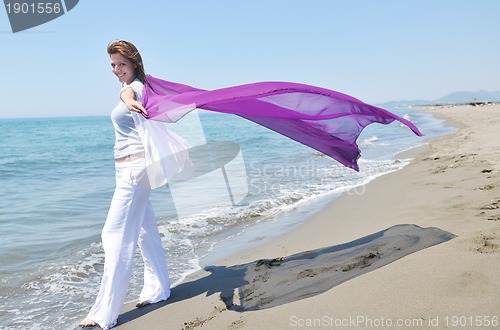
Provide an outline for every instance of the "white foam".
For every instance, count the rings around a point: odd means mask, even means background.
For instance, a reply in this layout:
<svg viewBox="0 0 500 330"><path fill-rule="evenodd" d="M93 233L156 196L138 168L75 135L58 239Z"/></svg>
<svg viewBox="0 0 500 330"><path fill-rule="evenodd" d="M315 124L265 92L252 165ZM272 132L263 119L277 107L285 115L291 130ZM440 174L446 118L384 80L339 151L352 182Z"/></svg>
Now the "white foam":
<svg viewBox="0 0 500 330"><path fill-rule="evenodd" d="M379 137L375 135L372 136L368 138L363 139L359 145L361 146L365 146L372 145L379 140Z"/></svg>

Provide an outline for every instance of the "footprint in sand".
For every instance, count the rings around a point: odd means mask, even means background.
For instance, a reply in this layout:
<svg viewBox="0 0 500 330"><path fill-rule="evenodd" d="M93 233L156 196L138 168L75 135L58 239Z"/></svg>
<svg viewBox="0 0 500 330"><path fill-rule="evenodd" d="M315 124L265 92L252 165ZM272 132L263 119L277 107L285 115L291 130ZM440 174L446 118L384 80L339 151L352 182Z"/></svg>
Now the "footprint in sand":
<svg viewBox="0 0 500 330"><path fill-rule="evenodd" d="M495 188L495 186L491 184L487 184L489 185L482 186L477 188L477 189L486 191L491 190Z"/></svg>
<svg viewBox="0 0 500 330"><path fill-rule="evenodd" d="M500 214L496 214L498 215L489 216L487 219L487 220L492 221L500 221Z"/></svg>
<svg viewBox="0 0 500 330"><path fill-rule="evenodd" d="M489 210L496 209L500 208L500 199L495 200L497 201L493 201L489 203L482 206L481 209Z"/></svg>
<svg viewBox="0 0 500 330"><path fill-rule="evenodd" d="M478 242L478 246L476 247L476 251L480 253L493 253L500 252L500 240L499 238L492 235L485 235L481 234L477 240Z"/></svg>

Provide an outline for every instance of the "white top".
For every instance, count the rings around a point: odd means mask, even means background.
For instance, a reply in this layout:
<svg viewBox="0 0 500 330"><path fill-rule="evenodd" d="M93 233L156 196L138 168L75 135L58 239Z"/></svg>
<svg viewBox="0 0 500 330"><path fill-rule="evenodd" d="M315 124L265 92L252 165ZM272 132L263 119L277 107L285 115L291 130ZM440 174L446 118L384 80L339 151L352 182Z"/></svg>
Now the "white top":
<svg viewBox="0 0 500 330"><path fill-rule="evenodd" d="M131 112L126 106L124 102L120 100L119 104L112 110L111 117L115 130L114 158L117 159L125 157L144 153L145 149ZM135 94L137 101L142 101L143 83L137 79L125 88L131 87ZM120 93L123 91L123 88Z"/></svg>
<svg viewBox="0 0 500 330"><path fill-rule="evenodd" d="M122 158L130 155L143 154L145 155L146 166L144 175L138 179L138 184L146 186L153 189L163 186L171 179L180 180L189 178L194 175L194 168L189 156L188 149L191 147L186 140L167 129L166 124L162 122L147 119L141 114L129 110L121 99L120 103L112 110L111 117L115 130L115 138L114 155L115 159ZM132 87L136 97L136 100L142 102L142 97L144 86L137 78L129 85L123 88L120 93L126 88Z"/></svg>

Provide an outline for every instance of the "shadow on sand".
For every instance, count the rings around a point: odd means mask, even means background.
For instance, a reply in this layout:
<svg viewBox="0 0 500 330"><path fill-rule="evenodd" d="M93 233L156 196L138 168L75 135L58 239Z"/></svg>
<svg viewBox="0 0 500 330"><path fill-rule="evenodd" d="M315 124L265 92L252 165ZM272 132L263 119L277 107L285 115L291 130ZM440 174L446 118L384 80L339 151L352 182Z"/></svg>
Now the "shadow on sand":
<svg viewBox="0 0 500 330"><path fill-rule="evenodd" d="M351 279L374 270L422 249L454 239L455 235L436 228L423 228L409 224L392 226L387 229L347 243L268 260L259 260L244 264L231 266L210 266L205 268L209 275L184 282L172 289L172 295L168 301L125 312L119 318L119 324L123 324L160 308L203 294L207 296L218 294L228 309L241 312L259 310L285 304L319 294Z"/></svg>

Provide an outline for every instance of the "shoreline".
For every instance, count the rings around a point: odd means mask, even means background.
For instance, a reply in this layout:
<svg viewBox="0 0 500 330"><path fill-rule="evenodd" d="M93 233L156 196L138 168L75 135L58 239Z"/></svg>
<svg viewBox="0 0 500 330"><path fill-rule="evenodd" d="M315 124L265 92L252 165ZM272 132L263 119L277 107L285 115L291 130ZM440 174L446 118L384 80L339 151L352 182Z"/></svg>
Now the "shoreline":
<svg viewBox="0 0 500 330"><path fill-rule="evenodd" d="M314 320L344 320L361 317L365 320L422 320L413 322L414 328L446 328L445 317L450 323L452 316L478 317L500 317L500 281L497 274L500 266L500 154L493 139L500 126L500 104L478 108L460 107L424 110L445 118L449 122L461 124L459 130L446 136L430 139L427 145L408 151L415 159L402 169L377 178L365 185L361 194L348 194L336 199L292 231L279 236L269 242L220 261L208 271L202 270L188 276L183 283L173 289L172 298L166 302L135 310L132 304L126 305L119 320L122 324L116 329L134 329L143 327L150 329L194 329L202 326L211 329L265 328L284 329L306 325ZM415 225L423 228L436 227L457 237L438 243L379 267L373 263L364 264L362 276L355 276L326 290L303 299L293 299L268 309L264 302L254 310L244 308L254 296L241 288L249 289L250 281L263 297L275 300L286 291L283 287L267 287L265 283L284 275L274 270L283 267L298 254L313 250L339 246L402 224ZM288 284L294 290L301 288L321 275L337 275L324 270ZM262 270L251 266L261 259L270 259L272 264ZM302 270L313 269L306 262ZM227 286L233 280L240 285ZM227 297L232 297L234 302L228 303Z"/></svg>

